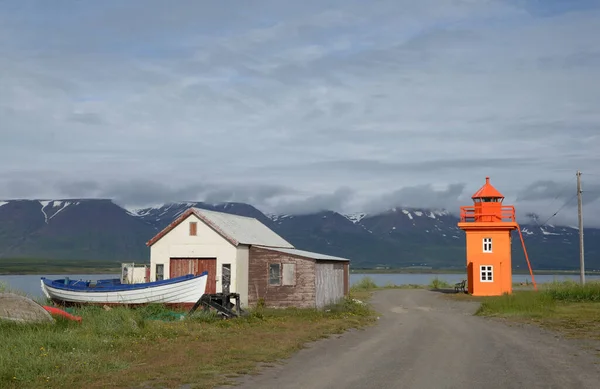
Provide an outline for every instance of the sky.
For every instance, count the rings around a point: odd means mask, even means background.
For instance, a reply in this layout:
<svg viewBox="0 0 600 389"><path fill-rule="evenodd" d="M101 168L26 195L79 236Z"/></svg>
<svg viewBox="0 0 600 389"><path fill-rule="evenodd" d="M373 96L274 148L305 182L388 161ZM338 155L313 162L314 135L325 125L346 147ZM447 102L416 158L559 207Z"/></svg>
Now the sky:
<svg viewBox="0 0 600 389"><path fill-rule="evenodd" d="M0 6L0 198L111 198L125 207L140 207L173 201L246 202L271 213L307 213L326 209L341 212L380 212L395 206L444 208L456 213L459 206L472 204L470 197L489 177L521 216L534 212L542 222L560 209L552 224L576 223L576 171L581 169L586 227L600 224L600 1L518 0L344 0L164 1L153 0L55 1L1 0Z"/></svg>

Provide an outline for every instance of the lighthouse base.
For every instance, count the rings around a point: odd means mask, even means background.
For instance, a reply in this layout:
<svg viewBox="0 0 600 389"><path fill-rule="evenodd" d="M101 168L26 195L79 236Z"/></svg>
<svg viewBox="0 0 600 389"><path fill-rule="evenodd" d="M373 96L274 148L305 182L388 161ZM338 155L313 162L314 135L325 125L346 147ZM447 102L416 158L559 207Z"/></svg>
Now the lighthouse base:
<svg viewBox="0 0 600 389"><path fill-rule="evenodd" d="M512 293L512 274L510 266L510 259L506 262L502 261L496 262L492 261L478 262L468 262L467 269L468 293L474 296L499 296Z"/></svg>

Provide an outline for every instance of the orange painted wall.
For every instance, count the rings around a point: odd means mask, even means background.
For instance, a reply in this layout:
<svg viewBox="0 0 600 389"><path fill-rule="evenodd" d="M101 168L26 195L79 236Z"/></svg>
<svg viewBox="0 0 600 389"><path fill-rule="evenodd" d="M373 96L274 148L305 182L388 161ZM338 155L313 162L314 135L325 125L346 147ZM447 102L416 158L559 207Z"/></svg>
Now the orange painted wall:
<svg viewBox="0 0 600 389"><path fill-rule="evenodd" d="M460 226L466 233L466 248L467 270L468 290L472 295L479 296L486 296L501 295L505 293L512 293L511 239L510 231L514 229L515 223L500 223L496 222L487 229L480 223L465 223ZM481 265L492 266L492 282L481 281L480 272ZM492 253L484 252L484 238L492 238Z"/></svg>

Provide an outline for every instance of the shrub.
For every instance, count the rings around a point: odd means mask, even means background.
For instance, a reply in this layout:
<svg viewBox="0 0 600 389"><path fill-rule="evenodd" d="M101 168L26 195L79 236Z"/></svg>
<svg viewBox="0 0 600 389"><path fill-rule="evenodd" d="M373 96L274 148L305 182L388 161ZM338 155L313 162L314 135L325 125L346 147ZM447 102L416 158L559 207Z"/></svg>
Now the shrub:
<svg viewBox="0 0 600 389"><path fill-rule="evenodd" d="M368 290L375 289L378 287L374 280L371 277L367 276L361 279L352 286L352 289L359 290Z"/></svg>
<svg viewBox="0 0 600 389"><path fill-rule="evenodd" d="M452 286L447 282L438 278L439 277L436 277L432 279L429 285L430 288L435 289L437 289L448 288Z"/></svg>

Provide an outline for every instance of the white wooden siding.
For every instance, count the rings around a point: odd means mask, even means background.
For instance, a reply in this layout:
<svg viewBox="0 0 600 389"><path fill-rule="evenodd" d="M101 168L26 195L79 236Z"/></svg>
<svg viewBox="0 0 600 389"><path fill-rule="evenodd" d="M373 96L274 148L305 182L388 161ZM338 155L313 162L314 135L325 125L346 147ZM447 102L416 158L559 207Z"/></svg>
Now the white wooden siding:
<svg viewBox="0 0 600 389"><path fill-rule="evenodd" d="M247 246L234 246L192 214L150 247L151 281L156 280L156 264L164 264L164 279L169 278L170 270L170 258L217 258L216 271L216 287L217 293L222 292L221 276L222 264L231 264L231 281L230 292L241 294L241 302L247 304L248 276L247 266L248 250ZM189 222L197 222L197 235L189 236ZM238 270L238 255L242 266Z"/></svg>
<svg viewBox="0 0 600 389"><path fill-rule="evenodd" d="M344 266L342 263L338 264L328 263L316 263L316 276L315 280L316 292L316 307L321 308L329 304L337 302L344 297Z"/></svg>

